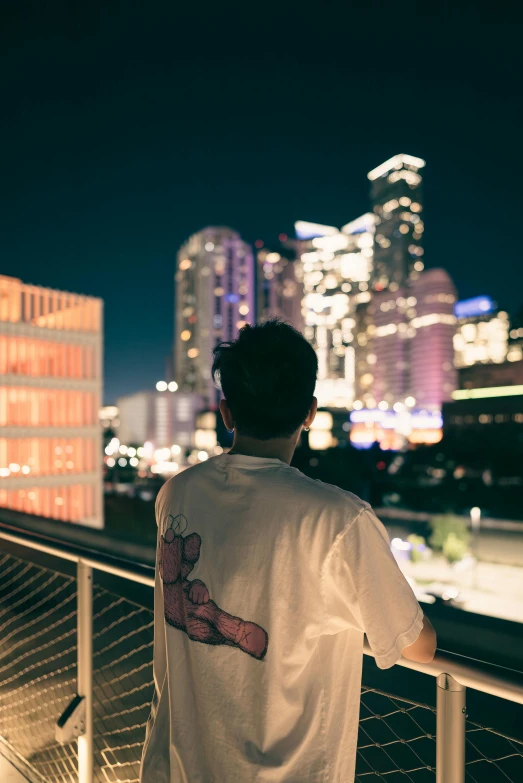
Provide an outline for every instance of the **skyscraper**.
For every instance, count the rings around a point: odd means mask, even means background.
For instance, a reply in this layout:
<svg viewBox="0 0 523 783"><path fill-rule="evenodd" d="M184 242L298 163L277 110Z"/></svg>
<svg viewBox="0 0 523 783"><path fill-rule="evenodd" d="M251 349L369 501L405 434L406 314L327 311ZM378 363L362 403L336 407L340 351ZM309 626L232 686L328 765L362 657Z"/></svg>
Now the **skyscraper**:
<svg viewBox="0 0 523 783"><path fill-rule="evenodd" d="M393 292L403 286L419 271L423 269L421 258L423 254L422 242L424 226L421 214L423 208L421 194L422 178L419 172L425 165L423 159L400 153L369 172L368 177L371 182L371 195L373 210L376 216L376 226L372 283L373 288L378 291L390 287Z"/></svg>
<svg viewBox="0 0 523 783"><path fill-rule="evenodd" d="M455 307L455 312L457 319L457 330L454 337L455 363L458 368L470 366L479 363L501 363L506 360L508 351L509 323L508 314L503 311L499 311L495 302L489 296L480 296L458 302Z"/></svg>
<svg viewBox="0 0 523 783"><path fill-rule="evenodd" d="M296 278L296 240L285 239L272 247L262 247L256 252L257 266L257 322L262 322L272 318L279 318L291 324L301 332L303 327L302 307L303 283Z"/></svg>
<svg viewBox="0 0 523 783"><path fill-rule="evenodd" d="M373 239L375 223L375 215L368 213L346 225L340 230L334 227L299 221L295 224L299 244L300 260L296 268L297 279L303 283L304 294L302 311L305 322L304 334L316 351L318 358L318 380L315 393L322 407L350 407L354 398L355 388L355 357L354 338L355 316L357 305L370 301L369 282L372 272Z"/></svg>
<svg viewBox="0 0 523 783"><path fill-rule="evenodd" d="M410 395L414 400L417 408L432 410L441 410L443 402L450 401L452 392L458 387L457 373L454 363L454 354L453 341L456 328L456 319L454 313L456 298L456 290L450 277L444 269L436 268L424 272L412 282L410 289L412 306L409 310L409 329L413 330L410 342Z"/></svg>
<svg viewBox="0 0 523 783"><path fill-rule="evenodd" d="M422 273L407 287L375 293L366 310L366 319L360 315L357 336L358 347L356 357L358 372L357 396L359 401L369 408L380 406L384 410L391 408L400 411L406 407L435 411L441 409L442 402L451 399L451 392L457 388L457 378L453 360L454 353L453 344L456 320L454 313L456 293L453 283L444 269L433 269Z"/></svg>
<svg viewBox="0 0 523 783"><path fill-rule="evenodd" d="M207 227L189 238L179 251L177 260L175 307L174 373L181 392L194 392L203 396L211 406L216 406L218 398L211 376L212 354L213 348L221 341L235 339L241 326L254 321L254 262L251 247L242 240L238 233L226 227Z"/></svg>
<svg viewBox="0 0 523 783"><path fill-rule="evenodd" d="M18 279L0 275L0 506L28 513L99 527L103 525L101 454L101 430L98 419L102 386L102 300L25 284Z"/></svg>
<svg viewBox="0 0 523 783"><path fill-rule="evenodd" d="M366 332L357 334L359 379L359 392L365 405L372 407L386 403L391 407L397 402L404 399L408 395L409 379L409 364L408 345L409 333L407 312L410 308L411 302L404 287L393 293L389 291L375 292L368 307L369 317Z"/></svg>

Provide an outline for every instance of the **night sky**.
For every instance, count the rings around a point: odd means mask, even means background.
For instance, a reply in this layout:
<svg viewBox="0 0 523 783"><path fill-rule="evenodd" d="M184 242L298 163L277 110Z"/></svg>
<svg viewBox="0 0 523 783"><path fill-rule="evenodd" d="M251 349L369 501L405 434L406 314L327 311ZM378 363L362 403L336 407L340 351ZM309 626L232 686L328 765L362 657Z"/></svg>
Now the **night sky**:
<svg viewBox="0 0 523 783"><path fill-rule="evenodd" d="M521 25L501 12L497 17L482 16L477 3L460 2L461 8L433 18L421 2L370 4L358 12L352 4L298 4L282 7L192 3L180 13L177 2L26 2L3 0L1 11L0 69L2 85L0 244L0 273L22 277L23 281L99 296L105 300L105 402L120 394L152 386L162 375L173 341L173 275L176 250L187 236L208 224L225 224L237 229L248 242L262 237L269 244L282 231L290 234L296 218L340 226L369 209L367 171L396 153L405 152L425 158L425 265L447 267L462 297L488 292L507 310L516 311L523 301L522 243L523 127L521 105Z"/></svg>

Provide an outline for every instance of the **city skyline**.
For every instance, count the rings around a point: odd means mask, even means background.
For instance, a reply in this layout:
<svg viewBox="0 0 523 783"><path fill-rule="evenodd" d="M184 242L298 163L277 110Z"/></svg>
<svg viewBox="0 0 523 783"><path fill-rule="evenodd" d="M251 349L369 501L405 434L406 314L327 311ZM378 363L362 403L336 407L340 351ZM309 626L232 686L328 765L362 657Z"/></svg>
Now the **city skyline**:
<svg viewBox="0 0 523 783"><path fill-rule="evenodd" d="M180 262L187 255L186 251L188 247L196 247L199 241L199 237L202 237L202 252L204 249L203 245L211 236L212 232L224 232L239 242L241 246L245 248L250 260L251 269L248 275L252 275L254 268L259 262L260 253L267 253L266 244L261 238L253 241L244 241L239 231L235 229L233 221L229 221L228 225L224 227L202 226L200 230L184 240L177 252L173 254L173 273L175 280L181 281ZM171 309L171 316L174 315L171 319L174 323L174 330L172 334L170 350L166 356L161 357L160 365L157 372L150 374L151 381L146 385L143 381L136 386L129 386L111 395L107 388L107 383L105 384L103 394L104 404L113 404L118 396L132 395L134 393L152 391L158 379L169 376L169 367L172 366L172 358L175 357L174 362L174 367L176 367L176 352L180 345L179 330L175 324L187 321L179 313L177 306L179 299L179 291L175 282L174 291L174 314ZM368 196L368 202L375 205L385 199L379 196L376 201L376 187L375 180L382 179L382 169L388 172L396 168L402 168L404 158L415 163L412 167L410 161L406 168L415 168L416 164L420 166L425 177L425 170L426 162L420 158L414 157L409 154L396 154L368 172L367 177L371 185ZM283 232L276 237L272 237L272 242L266 243L275 247L279 245L284 246L290 242L291 245L306 247L306 231L312 231L311 238L314 236L314 229L323 229L330 229L331 226L298 220L294 223L296 240L292 235L289 237ZM249 316L245 318L245 323L250 322L253 312L259 320L261 316L261 303L260 294L262 282L261 279L262 269L259 265L256 284L249 278L248 292L249 312ZM371 217L373 221L375 213L370 212L350 220L340 231L350 235L355 226L355 234L362 230L360 224L366 223ZM478 300L483 297L489 299L497 307L498 303L492 300L488 291L476 292ZM414 266L408 267L412 270L417 268L417 264L414 263L416 257L414 253L409 253ZM282 312L275 315L278 317L287 317L291 322L296 320ZM403 272L399 272L400 278L403 274L406 281L406 275L410 276L411 272L407 272L406 265ZM375 284L378 279L377 272L379 266L377 266L373 273L373 280ZM439 271L429 264L426 268L426 271ZM307 331L305 324L301 318L298 328L303 328ZM230 339L234 335L227 332L222 339ZM425 265L426 259L423 255L423 262L419 267L423 269ZM374 242L374 247L379 249L380 241ZM407 258L406 247L402 249L402 254ZM386 264L387 254L386 249L383 256ZM397 283L393 282L392 287L393 291ZM457 299L464 299L460 296L458 290ZM389 264L392 255L389 251ZM378 287L376 295L379 295L379 282ZM211 247L207 244L206 250L208 255L208 247ZM111 379L111 372L109 368L109 376ZM300 231L305 232L301 237ZM340 232L332 227L333 231ZM389 208L395 209L395 205ZM423 218L425 218L425 212L423 212ZM382 273L384 268L382 265L381 271ZM177 380L177 374L175 369L175 375ZM419 249L420 254L424 251ZM421 236L414 234L414 237ZM414 277L417 273L414 270ZM378 207L379 212L382 207ZM406 262L402 260L402 265ZM471 301L475 301L473 296ZM109 387L112 385L110 380ZM217 299L222 297L213 297ZM513 310L515 315L516 309ZM401 205L397 209L401 209ZM319 240L321 243L321 235ZM414 227L415 232L417 227ZM188 389L187 383L185 386ZM364 279L371 279L366 277Z"/></svg>
<svg viewBox="0 0 523 783"><path fill-rule="evenodd" d="M518 152L522 125L517 102L519 46L509 19L487 21L479 9L454 8L451 20L416 9L408 52L396 53L388 24L381 27L362 9L337 9L336 24L325 25L309 47L311 17L280 8L277 20L261 18L245 37L240 17L228 19L225 50L220 42L213 13L198 19L198 47L191 35L181 36L176 31L195 29L189 9L169 8L145 20L136 7L127 7L123 23L118 9L96 2L77 14L59 0L50 9L13 7L7 15L0 55L9 80L5 87L3 137L2 272L37 284L99 296L106 302L105 399L149 385L164 374L164 360L172 351L173 261L184 239L208 225L229 225L251 244L260 237L269 246L299 218L339 226L368 209L368 171L402 150L428 161L424 172L427 227L424 237L426 267L446 267L455 282L461 299L487 293L511 314L521 306L518 231L522 160ZM346 29L359 31L347 43ZM287 45L282 46L281 32L288 32Z"/></svg>

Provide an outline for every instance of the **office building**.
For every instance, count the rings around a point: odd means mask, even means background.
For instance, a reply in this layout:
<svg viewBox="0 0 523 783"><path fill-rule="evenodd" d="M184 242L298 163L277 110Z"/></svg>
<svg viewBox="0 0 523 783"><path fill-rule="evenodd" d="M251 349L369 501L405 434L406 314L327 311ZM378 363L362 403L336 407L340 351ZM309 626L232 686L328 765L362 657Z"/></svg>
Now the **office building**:
<svg viewBox="0 0 523 783"><path fill-rule="evenodd" d="M409 395L415 399L416 408L440 411L443 402L451 400L451 394L458 387L457 373L454 363L454 352L453 343L456 327L456 319L454 309L457 293L451 278L444 269L431 269L422 273L412 281L409 291L407 315L409 319L409 330L412 336L409 342Z"/></svg>
<svg viewBox="0 0 523 783"><path fill-rule="evenodd" d="M296 278L296 241L285 238L270 248L265 246L257 250L256 256L257 262L257 302L256 321L260 323L272 318L279 318L292 325L301 332L303 328L302 306L303 290L303 283Z"/></svg>
<svg viewBox="0 0 523 783"><path fill-rule="evenodd" d="M193 441L197 414L205 409L206 403L204 395L170 391L168 387L162 391L145 391L121 397L117 400L120 424L116 435L121 444L136 446L149 442L153 449L171 447L174 443L186 449L193 445ZM158 385L163 386L162 381Z"/></svg>
<svg viewBox="0 0 523 783"><path fill-rule="evenodd" d="M255 293L254 288L254 263L252 249L241 238L237 232L225 227L207 227L189 238L179 251L177 259L175 309L174 368L175 377L181 392L191 392L205 397L212 408L216 405L219 397L211 377L212 353L215 346L222 341L235 340L242 325L254 322Z"/></svg>
<svg viewBox="0 0 523 783"><path fill-rule="evenodd" d="M444 404L443 409L444 431L446 441L456 448L464 447L469 452L485 451L490 454L501 452L506 457L512 455L516 465L520 465L523 452L523 384L510 386L478 388L457 391L452 394L453 401Z"/></svg>
<svg viewBox="0 0 523 783"><path fill-rule="evenodd" d="M501 363L480 363L465 367L458 369L459 389L464 390L482 388L502 387L523 385L523 360L520 359L516 361L508 361Z"/></svg>
<svg viewBox="0 0 523 783"><path fill-rule="evenodd" d="M509 334L509 340L507 354L507 360L510 362L517 362L523 359L523 307L521 307L518 312L511 317L511 326Z"/></svg>
<svg viewBox="0 0 523 783"><path fill-rule="evenodd" d="M297 280L303 285L302 313L304 321L304 334L316 351L318 358L318 378L316 393L320 407L350 408L354 399L356 380L355 353L355 329L357 307L370 301L369 282L372 273L375 215L368 213L346 225L340 230L334 227L300 221L295 226L298 240L299 258L296 267Z"/></svg>
<svg viewBox="0 0 523 783"><path fill-rule="evenodd" d="M15 278L0 276L0 483L0 506L32 514L103 528L101 453L102 434L98 417L102 386L102 300L26 284Z"/></svg>
<svg viewBox="0 0 523 783"><path fill-rule="evenodd" d="M371 301L366 310L365 330L357 332L358 399L361 399L366 407L391 407L399 401L403 401L409 393L409 338L411 334L409 330L407 313L412 303L404 289L399 289L393 293L389 290L374 293Z"/></svg>
<svg viewBox="0 0 523 783"><path fill-rule="evenodd" d="M448 274L443 269L433 269L422 273L406 287L393 292L389 289L374 293L371 302L358 310L356 339L357 401L369 408L380 406L384 409L403 406L437 411L441 409L442 401L450 399L451 392L457 388L456 372L453 361L453 339L456 320L453 310L457 293Z"/></svg>
<svg viewBox="0 0 523 783"><path fill-rule="evenodd" d="M407 154L398 154L369 172L368 177L371 182L371 196L373 211L376 217L372 285L373 290L379 291L390 287L393 292L404 286L423 269L423 238L424 224L422 214L423 207L422 196L422 177L419 171L426 165L422 159Z"/></svg>
<svg viewBox="0 0 523 783"><path fill-rule="evenodd" d="M495 302L489 296L479 296L470 299L457 302L455 309L457 321L457 330L454 338L455 360L456 366L460 368L470 366L479 363L501 363L507 360L509 332L509 322L507 313L498 310Z"/></svg>

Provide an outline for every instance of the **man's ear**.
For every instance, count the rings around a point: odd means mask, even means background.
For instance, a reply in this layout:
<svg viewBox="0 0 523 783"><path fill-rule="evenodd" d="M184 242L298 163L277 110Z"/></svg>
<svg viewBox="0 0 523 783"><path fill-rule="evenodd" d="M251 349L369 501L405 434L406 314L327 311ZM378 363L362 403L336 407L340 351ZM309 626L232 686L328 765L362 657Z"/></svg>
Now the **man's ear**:
<svg viewBox="0 0 523 783"><path fill-rule="evenodd" d="M303 425L306 428L310 427L316 415L318 406L318 402L316 397L313 397L311 405L308 413Z"/></svg>
<svg viewBox="0 0 523 783"><path fill-rule="evenodd" d="M226 428L231 431L234 429L234 421L227 402L224 397L220 402L220 412L222 416L223 421Z"/></svg>

